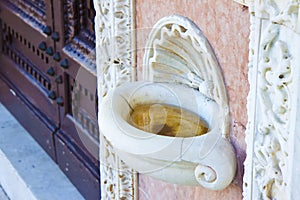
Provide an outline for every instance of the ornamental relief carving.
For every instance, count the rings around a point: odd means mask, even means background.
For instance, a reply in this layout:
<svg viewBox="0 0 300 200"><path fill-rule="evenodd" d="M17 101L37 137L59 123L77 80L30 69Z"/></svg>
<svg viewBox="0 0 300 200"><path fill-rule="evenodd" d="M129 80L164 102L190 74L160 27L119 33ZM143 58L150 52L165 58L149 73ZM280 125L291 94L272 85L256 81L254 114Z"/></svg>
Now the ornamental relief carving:
<svg viewBox="0 0 300 200"><path fill-rule="evenodd" d="M101 54L99 53L101 57L99 60L101 67L100 71L101 85L100 91L103 97L107 94L108 90L117 86L125 82L132 82L135 78L135 67L134 69L135 56L134 48L135 50L134 28L135 28L132 12L133 0L124 0L116 2L108 0L105 1L96 2L99 15L96 20L96 30L98 35L97 42L98 48L101 48Z"/></svg>
<svg viewBox="0 0 300 200"><path fill-rule="evenodd" d="M285 1L279 0L262 0L258 1L255 1L255 14L260 17L269 19L272 23L282 25L287 27L299 33L298 21L298 17L299 3L297 0L283 0Z"/></svg>
<svg viewBox="0 0 300 200"><path fill-rule="evenodd" d="M297 83L296 78L297 70L296 57L297 53L293 39L298 38L297 30L299 3L296 1L286 1L278 3L275 1L261 1L255 3L251 9L251 28L249 52L249 74L250 90L248 98L248 124L246 133L247 151L247 157L245 163L244 188L244 199L289 199L288 195L291 191L291 169L293 164L292 160L294 141L290 139L297 133L293 131L295 124L294 117L297 106L295 100L298 94L295 89Z"/></svg>
<svg viewBox="0 0 300 200"><path fill-rule="evenodd" d="M267 30L267 33L263 39L261 46L261 56L258 71L259 75L258 80L258 92L257 96L258 100L258 108L260 111L259 121L257 124L257 137L254 143L254 148L255 180L262 195L263 199L271 198L275 194L286 191L288 170L288 151L289 121L288 119L291 113L291 85L293 81L291 65L291 60L292 58L285 42L278 39L279 30L278 25L271 24Z"/></svg>
<svg viewBox="0 0 300 200"><path fill-rule="evenodd" d="M97 71L98 83L98 94L100 103L104 96L105 97L109 90L123 83L135 80L135 35L134 31L135 27L133 12L134 4L134 0L122 0L118 1L108 0L98 1L100 0L94 0L94 5L96 12L95 28L96 34ZM100 167L102 199L137 199L137 174L124 163L115 153L112 147L102 134L100 136Z"/></svg>

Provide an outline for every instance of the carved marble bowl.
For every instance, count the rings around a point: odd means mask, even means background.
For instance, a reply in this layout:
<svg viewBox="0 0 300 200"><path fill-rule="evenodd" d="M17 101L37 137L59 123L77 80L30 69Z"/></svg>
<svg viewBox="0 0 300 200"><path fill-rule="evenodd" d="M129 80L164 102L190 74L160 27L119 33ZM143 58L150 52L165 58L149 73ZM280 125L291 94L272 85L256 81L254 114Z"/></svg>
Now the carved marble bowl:
<svg viewBox="0 0 300 200"><path fill-rule="evenodd" d="M132 83L126 83L110 92L103 101L100 108L99 117L99 123L101 131L114 148L116 152L125 163L140 173L144 173L156 178L169 182L177 184L190 185L201 185L207 188L215 190L222 189L229 185L234 176L236 168L236 164L234 151L228 139L224 138L221 133L222 125L222 113L218 104L198 91L187 86L171 83L134 82ZM130 117L133 110L137 105L153 105L171 105L184 110L189 111L199 116L206 124L208 129L207 133L197 136L182 137L161 135L145 131L133 126ZM159 120L164 124L164 118L160 116Z"/></svg>

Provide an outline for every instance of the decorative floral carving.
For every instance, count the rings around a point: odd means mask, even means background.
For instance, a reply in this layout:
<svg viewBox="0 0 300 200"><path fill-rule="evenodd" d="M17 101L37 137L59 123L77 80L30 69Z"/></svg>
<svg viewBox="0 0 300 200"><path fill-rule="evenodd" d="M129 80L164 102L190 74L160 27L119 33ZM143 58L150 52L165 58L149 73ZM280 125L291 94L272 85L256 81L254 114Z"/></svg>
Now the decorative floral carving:
<svg viewBox="0 0 300 200"><path fill-rule="evenodd" d="M291 113L291 99L290 86L293 80L291 70L291 56L286 44L286 43L278 39L279 29L278 25L271 24L267 29L267 33L263 39L261 46L261 54L262 58L260 59L258 72L260 74L258 82L258 102L261 112L259 117L260 121L257 125L257 134L263 139L254 141L254 147L255 179L264 199L271 198L272 194L276 194L280 193L280 190L286 191L286 183L283 181L286 180L288 163L287 158L288 151L289 121L288 119Z"/></svg>
<svg viewBox="0 0 300 200"><path fill-rule="evenodd" d="M98 63L102 66L100 73L103 75L99 76L102 80L100 81L102 85L101 90L102 95L105 96L108 90L117 86L125 82L129 82L135 79L134 54L135 56L134 37L134 22L132 19L132 1L128 0L123 0L116 3L108 0L99 2L99 13L102 13L99 17L100 20L96 22L98 27L97 31L99 31L98 43L101 47L101 59L98 60L102 63Z"/></svg>
<svg viewBox="0 0 300 200"><path fill-rule="evenodd" d="M118 0L120 1L106 0L100 1L98 0L94 0L94 6L96 10L96 41L97 61L98 93L100 102L109 91L111 89L125 82L129 82L135 80L135 46L133 10L134 10L133 0ZM126 166L125 163L118 158L113 149L101 133L100 140L100 151L101 167L100 165L102 199L137 199L137 193L136 188L137 182L137 174L131 169Z"/></svg>
<svg viewBox="0 0 300 200"><path fill-rule="evenodd" d="M290 139L292 135L297 133L292 132L294 109L297 107L295 101L297 94L293 91L295 86L295 57L298 52L290 47L294 45L291 38L296 36L296 27L299 4L295 1L284 2L284 5L275 3L278 1L266 0L254 5L251 18L251 28L249 56L250 56L249 71L250 91L248 97L248 124L246 133L247 149L247 157L245 163L244 190L244 199L286 199L290 189L290 180L291 158L288 156L293 153L292 147L294 143Z"/></svg>
<svg viewBox="0 0 300 200"><path fill-rule="evenodd" d="M299 1L297 0L275 1L277 0L265 0L261 1L257 1L255 6L256 8L256 13L258 16L267 17L273 23L282 25L287 27L295 31L297 31L297 25L298 21Z"/></svg>
<svg viewBox="0 0 300 200"><path fill-rule="evenodd" d="M100 162L102 162L100 166L101 180L101 193L102 199L107 199L111 200L116 199L133 199L131 200L137 199L137 173L128 167L123 161L119 159L115 152L113 148L101 133L100 144Z"/></svg>

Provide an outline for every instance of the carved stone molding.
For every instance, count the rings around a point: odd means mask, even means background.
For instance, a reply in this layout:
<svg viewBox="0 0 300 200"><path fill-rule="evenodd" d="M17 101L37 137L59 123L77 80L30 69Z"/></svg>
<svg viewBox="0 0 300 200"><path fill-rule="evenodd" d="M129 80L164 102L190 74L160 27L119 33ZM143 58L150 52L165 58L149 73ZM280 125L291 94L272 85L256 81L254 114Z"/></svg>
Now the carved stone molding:
<svg viewBox="0 0 300 200"><path fill-rule="evenodd" d="M99 102L101 102L104 96L113 88L126 82L134 81L136 76L135 67L135 22L133 13L134 11L134 0L122 0L118 1L108 0L94 0L94 5L96 12L95 28L96 34L97 69ZM101 183L102 199L137 199L137 174L123 163L118 157L111 146L101 133L100 138L100 167Z"/></svg>
<svg viewBox="0 0 300 200"><path fill-rule="evenodd" d="M251 18L251 28L249 54L249 73L250 91L248 97L248 122L246 134L247 150L247 157L245 163L244 188L244 199L295 199L299 198L299 189L296 189L295 182L299 181L299 164L297 156L300 152L297 149L300 143L298 134L296 130L299 125L299 100L300 94L298 89L299 81L299 58L300 42L298 13L299 11L299 2L291 0L281 1L263 0L265 1L256 1L250 6Z"/></svg>

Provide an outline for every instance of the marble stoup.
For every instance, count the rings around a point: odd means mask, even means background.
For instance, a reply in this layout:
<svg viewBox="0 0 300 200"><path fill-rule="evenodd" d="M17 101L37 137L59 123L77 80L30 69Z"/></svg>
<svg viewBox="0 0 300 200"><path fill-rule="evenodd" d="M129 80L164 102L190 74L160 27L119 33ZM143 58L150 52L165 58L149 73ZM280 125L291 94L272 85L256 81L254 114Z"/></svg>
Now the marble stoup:
<svg viewBox="0 0 300 200"><path fill-rule="evenodd" d="M135 80L135 48L134 15L134 2L131 0L125 0L117 1L107 0L105 1L94 1L96 12L96 41L97 63L98 87L99 100L100 104L109 91L121 85L126 82L131 82ZM222 77L218 69L218 64L207 42L204 37L199 40L190 35L188 30L185 34L184 27L174 26L172 35L182 31L182 39L186 38L189 43L197 50L200 56L204 56L205 60L199 61L204 62L205 69L195 68L196 71L187 74L187 80L191 80L190 87L201 90L201 84L209 97L216 97L215 100L222 105L224 116L222 138L228 142L228 102ZM100 164L102 199L137 199L137 173L126 165L117 155L114 149L101 133L100 144ZM195 25L191 24L192 30L196 30L196 34L202 35L199 30L194 29ZM200 70L200 79L198 80L197 76L199 72L196 70ZM235 169L235 162L230 165ZM233 155L230 149L230 158ZM232 179L234 174L230 173ZM173 23L177 23L176 18ZM195 88L197 84L200 84Z"/></svg>
<svg viewBox="0 0 300 200"><path fill-rule="evenodd" d="M299 199L299 189L296 188L300 181L299 158L299 146L300 142L297 127L299 127L299 76L300 62L299 53L300 47L299 22L299 0L261 0L255 1L250 5L251 21L250 47L249 50L249 74L250 90L248 98L248 122L246 134L247 150L247 157L245 162L244 189L243 195L245 200L264 199Z"/></svg>

